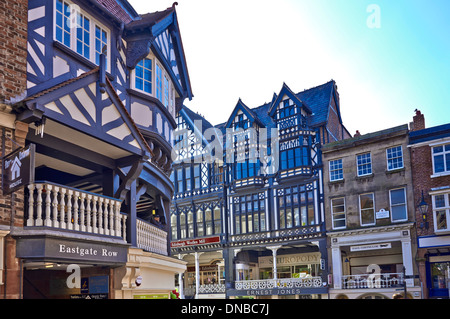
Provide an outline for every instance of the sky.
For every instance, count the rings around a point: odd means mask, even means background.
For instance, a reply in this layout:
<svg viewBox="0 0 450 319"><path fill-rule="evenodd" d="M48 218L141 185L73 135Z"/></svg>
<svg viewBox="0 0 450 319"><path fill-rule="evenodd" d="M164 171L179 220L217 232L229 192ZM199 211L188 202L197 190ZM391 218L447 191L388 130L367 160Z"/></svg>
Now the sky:
<svg viewBox="0 0 450 319"><path fill-rule="evenodd" d="M450 0L221 0L177 0L176 9L194 97L191 102L186 99L185 105L202 115L214 125L226 122L240 98L250 109L271 101L274 92L278 94L285 82L295 93L326 83L332 79L337 82L343 123L352 135L358 130L364 134L411 122L417 108L424 114L427 127L450 123L450 18ZM128 0L139 14L166 10L175 0Z"/></svg>

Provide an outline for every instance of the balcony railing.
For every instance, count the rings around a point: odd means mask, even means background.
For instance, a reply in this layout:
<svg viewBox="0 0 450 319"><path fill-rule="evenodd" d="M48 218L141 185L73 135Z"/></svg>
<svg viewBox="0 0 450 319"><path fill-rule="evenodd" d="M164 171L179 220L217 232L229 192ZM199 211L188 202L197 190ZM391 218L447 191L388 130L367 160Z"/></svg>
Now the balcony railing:
<svg viewBox="0 0 450 319"><path fill-rule="evenodd" d="M342 289L363 289L386 288L392 288L402 286L404 283L403 273L383 273L381 274L372 274L350 275L342 276Z"/></svg>
<svg viewBox="0 0 450 319"><path fill-rule="evenodd" d="M167 232L141 219L137 219L137 247L147 251L156 253L164 255L168 255L168 251Z"/></svg>
<svg viewBox="0 0 450 319"><path fill-rule="evenodd" d="M235 281L235 290L253 290L262 289L285 288L322 288L322 277L307 277L305 278L291 278L275 279L257 280L253 280Z"/></svg>
<svg viewBox="0 0 450 319"><path fill-rule="evenodd" d="M120 237L126 240L126 215L120 213L121 201L110 197L100 195L65 186L47 182L39 182L28 185L28 201L26 204L27 209L26 226L33 227L43 226L61 229L79 231L89 233Z"/></svg>

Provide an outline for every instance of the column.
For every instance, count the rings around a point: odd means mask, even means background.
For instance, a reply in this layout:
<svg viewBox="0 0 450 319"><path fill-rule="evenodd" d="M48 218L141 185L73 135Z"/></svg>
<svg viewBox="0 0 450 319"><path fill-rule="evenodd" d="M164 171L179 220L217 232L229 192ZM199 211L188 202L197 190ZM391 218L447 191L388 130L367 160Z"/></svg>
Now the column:
<svg viewBox="0 0 450 319"><path fill-rule="evenodd" d="M279 279L277 277L277 250L282 247L280 244L279 246L265 247L268 249L272 250L273 258L273 279L275 280Z"/></svg>
<svg viewBox="0 0 450 319"><path fill-rule="evenodd" d="M196 288L195 295L195 299L199 299L199 293L200 281L199 258L202 253L196 252L195 253L195 273L196 279L195 277L196 283Z"/></svg>
<svg viewBox="0 0 450 319"><path fill-rule="evenodd" d="M336 289L342 289L342 260L340 247L333 247L332 245L332 259L333 279L333 287Z"/></svg>
<svg viewBox="0 0 450 319"><path fill-rule="evenodd" d="M179 293L180 299L185 299L184 296L184 289L183 274L184 274L183 272L179 272L178 275L179 289Z"/></svg>
<svg viewBox="0 0 450 319"><path fill-rule="evenodd" d="M183 276L184 272L179 272L178 275L179 289L179 293L180 299L185 299L184 292L184 280ZM180 254L178 254L178 258L179 260L183 260L184 255Z"/></svg>
<svg viewBox="0 0 450 319"><path fill-rule="evenodd" d="M408 276L412 276L413 274L413 259L411 247L411 240L412 239L408 238L406 239L402 239L401 244L402 242L402 252L403 264L405 268L405 275ZM413 287L414 285L414 279L406 279L407 287Z"/></svg>

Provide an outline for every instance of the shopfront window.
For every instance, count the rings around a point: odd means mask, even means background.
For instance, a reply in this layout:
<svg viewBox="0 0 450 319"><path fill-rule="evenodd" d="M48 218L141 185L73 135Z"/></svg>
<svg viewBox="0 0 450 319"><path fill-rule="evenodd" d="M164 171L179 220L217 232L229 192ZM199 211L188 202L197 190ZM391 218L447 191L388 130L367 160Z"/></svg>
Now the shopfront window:
<svg viewBox="0 0 450 319"><path fill-rule="evenodd" d="M449 287L449 274L450 268L449 270L450 263L448 262L443 262L439 263L432 263L431 266L431 284L433 289L448 289Z"/></svg>

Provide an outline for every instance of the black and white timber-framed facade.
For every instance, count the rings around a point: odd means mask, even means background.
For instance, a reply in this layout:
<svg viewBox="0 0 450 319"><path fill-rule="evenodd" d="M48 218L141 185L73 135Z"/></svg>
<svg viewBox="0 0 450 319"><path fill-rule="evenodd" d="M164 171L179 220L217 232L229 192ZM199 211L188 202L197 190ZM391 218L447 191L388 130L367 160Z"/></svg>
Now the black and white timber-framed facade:
<svg viewBox="0 0 450 319"><path fill-rule="evenodd" d="M319 298L328 291L327 282L328 272L323 195L323 182L321 154L321 144L350 137L341 120L338 92L334 81L295 94L285 83L278 94L274 94L272 101L256 108L250 108L239 100L228 120L215 126L185 106L178 113L178 129L175 133L175 159L172 180L175 186L175 193L171 211L172 240L171 247L172 254L188 262L187 272L177 280L186 298L256 296L278 298Z"/></svg>
<svg viewBox="0 0 450 319"><path fill-rule="evenodd" d="M26 84L23 95L14 97L7 102L16 121L28 129L24 146L35 145L34 180L20 190L24 192L24 215L20 227L8 228L7 233L17 242L15 257L20 261L23 286L18 288L22 298L170 298L174 288L173 275L185 270L185 263L169 256L169 203L173 195L173 186L169 178L172 167L171 157L173 132L176 127L175 116L185 99L193 98L175 5L161 11L139 15L126 0L101 1L93 0L28 0L26 71ZM89 290L64 285L68 275L65 271L69 264L79 266L81 279L91 283ZM152 277L159 277L156 284ZM50 282L50 287L42 282Z"/></svg>

